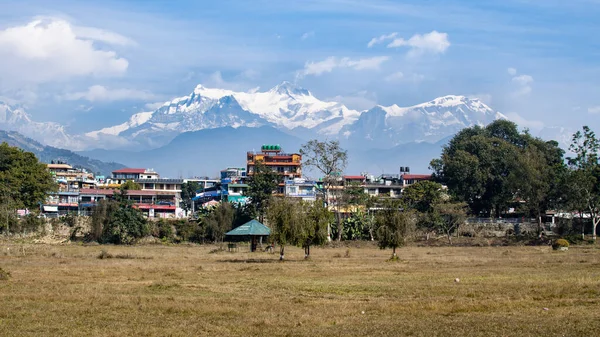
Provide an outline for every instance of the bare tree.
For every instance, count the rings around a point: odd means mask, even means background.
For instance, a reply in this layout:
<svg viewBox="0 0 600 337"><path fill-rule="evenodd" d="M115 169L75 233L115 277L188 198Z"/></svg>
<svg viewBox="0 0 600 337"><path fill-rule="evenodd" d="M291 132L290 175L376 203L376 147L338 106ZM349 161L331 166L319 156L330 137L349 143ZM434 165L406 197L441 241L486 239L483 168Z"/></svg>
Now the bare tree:
<svg viewBox="0 0 600 337"><path fill-rule="evenodd" d="M323 175L323 179L326 201L331 195L336 211L336 219L338 231L337 239L341 241L342 227L340 216L340 204L338 201L339 194L337 190L333 191L332 186L338 182L338 179L347 165L347 151L341 148L338 141L326 141L322 142L315 139L303 145L300 151L303 157L304 165L315 169ZM331 231L328 227L328 235L330 241L331 239L330 235Z"/></svg>

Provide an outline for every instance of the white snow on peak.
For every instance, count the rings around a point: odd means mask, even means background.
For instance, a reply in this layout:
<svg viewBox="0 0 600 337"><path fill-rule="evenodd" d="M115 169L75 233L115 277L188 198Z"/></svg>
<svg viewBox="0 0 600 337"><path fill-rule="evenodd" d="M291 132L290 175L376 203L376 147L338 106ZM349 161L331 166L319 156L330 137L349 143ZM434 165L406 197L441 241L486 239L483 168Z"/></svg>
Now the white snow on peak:
<svg viewBox="0 0 600 337"><path fill-rule="evenodd" d="M141 112L137 113L130 117L129 121L112 127L103 128L103 129L86 133L85 135L94 139L98 139L101 134L117 136L122 132L131 128L136 127L145 123L151 119L154 112Z"/></svg>

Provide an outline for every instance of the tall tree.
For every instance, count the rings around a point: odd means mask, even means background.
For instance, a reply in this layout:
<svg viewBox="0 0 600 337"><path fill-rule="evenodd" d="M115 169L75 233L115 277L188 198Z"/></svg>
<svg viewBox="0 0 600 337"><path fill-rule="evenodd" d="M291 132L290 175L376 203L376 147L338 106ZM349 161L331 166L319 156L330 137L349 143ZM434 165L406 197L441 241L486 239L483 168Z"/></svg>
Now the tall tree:
<svg viewBox="0 0 600 337"><path fill-rule="evenodd" d="M347 165L347 151L342 149L338 141L326 141L322 142L315 139L301 146L300 152L303 156L304 166L315 169L323 175L323 179L325 192L325 200L330 199L334 204L336 211L337 233L337 239L341 241L342 229L342 225L340 215L340 204L338 200L341 196L339 189L332 190L332 186L338 183L338 181ZM329 228L328 237L332 231Z"/></svg>
<svg viewBox="0 0 600 337"><path fill-rule="evenodd" d="M249 177L247 195L250 199L250 204L254 213L258 218L260 222L263 222L265 213L268 207L274 191L276 191L280 178L278 174L259 160L255 165L253 174Z"/></svg>
<svg viewBox="0 0 600 337"><path fill-rule="evenodd" d="M280 260L284 260L285 247L288 245L294 245L298 243L299 233L303 225L304 215L302 211L295 202L286 198L274 198L267 212L267 219L272 231L271 233L271 237L276 243L280 245Z"/></svg>
<svg viewBox="0 0 600 337"><path fill-rule="evenodd" d="M8 205L12 208L26 208L35 209L39 207L39 204L45 202L48 193L57 191L57 186L52 176L47 169L46 165L39 162L33 153L24 151L18 148L9 146L6 142L0 145L0 204Z"/></svg>
<svg viewBox="0 0 600 337"><path fill-rule="evenodd" d="M235 217L235 209L230 203L226 202L222 202L205 218L203 220L206 224L207 231L209 238L215 242L221 243L224 239L227 232L232 229L233 224Z"/></svg>
<svg viewBox="0 0 600 337"><path fill-rule="evenodd" d="M114 201L110 201L110 204L97 209L96 212L101 212L96 221L103 223L102 228L102 235L100 241L104 243L125 244L132 244L142 237L149 235L150 229L147 221L144 217L141 211L133 206L133 202L127 198L128 187L136 185L128 184L122 184L119 190L114 193ZM95 227L98 223L94 223Z"/></svg>
<svg viewBox="0 0 600 337"><path fill-rule="evenodd" d="M401 203L397 200L391 199L383 202L383 209L378 212L375 217L376 227L376 233L379 246L382 249L389 248L393 248L392 259L397 259L396 249L405 245L413 231L416 222L416 218L414 213L410 211L405 211L401 209Z"/></svg>
<svg viewBox="0 0 600 337"><path fill-rule="evenodd" d="M565 166L561 167L563 153L555 142L547 142L531 137L527 131L519 132L516 124L505 120L498 120L483 128L477 126L465 129L458 133L443 150L441 158L433 160L430 166L434 172L434 178L439 182L447 185L450 193L456 200L466 202L469 206L471 213L477 215L499 217L515 200L515 196L519 196L523 199L530 199L531 211L535 210L539 213L559 199L558 184L560 172ZM523 176L541 176L543 181L537 180L523 181ZM530 156L535 156L539 161L533 162Z"/></svg>
<svg viewBox="0 0 600 337"><path fill-rule="evenodd" d="M595 134L588 126L583 126L583 132L579 131L573 135L570 150L576 156L567 158L570 170L569 174L568 183L569 197L574 201L572 205L581 212L589 213L592 221L592 238L596 241L596 236L597 226L600 221L600 166L599 161L600 143Z"/></svg>
<svg viewBox="0 0 600 337"><path fill-rule="evenodd" d="M201 186L197 181L189 181L183 183L181 189L182 189L181 196L182 203L181 204L184 211L189 212L193 210L193 198L196 197L196 192L200 190Z"/></svg>
<svg viewBox="0 0 600 337"><path fill-rule="evenodd" d="M327 227L333 219L332 213L325 207L323 203L317 201L312 203L306 202L302 202L297 204L300 209L300 213L296 213L300 219L297 233L298 237L298 243L305 249L305 257L307 260L310 256L310 247L316 245L321 245L327 242Z"/></svg>

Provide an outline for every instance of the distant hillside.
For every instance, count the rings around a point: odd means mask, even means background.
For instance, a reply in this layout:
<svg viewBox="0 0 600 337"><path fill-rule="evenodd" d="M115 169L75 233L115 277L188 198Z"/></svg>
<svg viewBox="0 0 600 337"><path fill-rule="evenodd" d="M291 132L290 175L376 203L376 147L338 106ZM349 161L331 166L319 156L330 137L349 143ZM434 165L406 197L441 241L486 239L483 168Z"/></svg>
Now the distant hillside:
<svg viewBox="0 0 600 337"><path fill-rule="evenodd" d="M91 172L104 174L105 175L110 175L112 171L125 167L125 165L112 162L105 162L80 155L68 150L62 149L44 145L15 131L6 131L0 130L0 143L5 142L12 146L18 147L26 151L34 153L40 161L48 163L53 160L61 160L75 167L81 167L86 169Z"/></svg>

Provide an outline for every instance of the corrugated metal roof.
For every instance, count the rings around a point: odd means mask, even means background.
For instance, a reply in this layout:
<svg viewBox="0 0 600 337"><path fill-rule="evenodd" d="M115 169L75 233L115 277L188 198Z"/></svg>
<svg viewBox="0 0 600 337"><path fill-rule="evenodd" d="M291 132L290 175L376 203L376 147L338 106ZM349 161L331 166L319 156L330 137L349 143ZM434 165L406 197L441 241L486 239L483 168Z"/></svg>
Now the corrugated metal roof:
<svg viewBox="0 0 600 337"><path fill-rule="evenodd" d="M271 231L268 227L261 223L256 220L251 220L251 221L236 228L225 234L228 236L266 236L270 235Z"/></svg>

